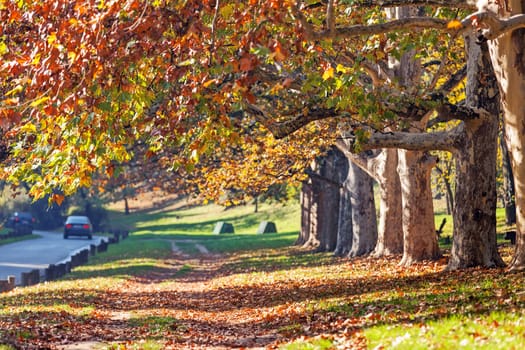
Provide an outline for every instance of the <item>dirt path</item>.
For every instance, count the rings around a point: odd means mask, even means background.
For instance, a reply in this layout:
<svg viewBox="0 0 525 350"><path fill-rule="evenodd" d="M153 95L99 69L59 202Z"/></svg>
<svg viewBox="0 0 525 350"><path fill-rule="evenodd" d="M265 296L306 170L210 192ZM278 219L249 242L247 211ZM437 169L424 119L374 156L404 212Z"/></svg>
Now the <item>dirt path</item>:
<svg viewBox="0 0 525 350"><path fill-rule="evenodd" d="M191 240L172 241L173 258L168 262L174 267L172 271L165 271L165 274L133 279L120 286L118 293L109 292L105 299L98 302L96 306L98 316L103 318L105 339L101 341L83 341L58 346L62 350L95 350L106 349L117 344L124 344L130 339L136 339L137 334L155 333L164 343L164 349L268 349L281 336L271 327L265 327L265 312L259 307L266 302L256 298L256 291L239 290L227 282L231 277L231 271L224 267L232 262L226 257L210 253L206 247ZM193 244L200 254L188 255L182 251L180 244ZM136 326L134 319L150 320L147 323ZM119 298L126 301L125 305L120 302Z"/></svg>
<svg viewBox="0 0 525 350"><path fill-rule="evenodd" d="M133 292L138 290L151 296L157 294L162 296L161 301L156 305L157 311L178 321L173 326L176 337L166 343L166 349L266 349L280 337L272 328L261 327L264 316L258 302L265 301L248 299L255 294L249 291L244 296L242 290L238 290L233 286L228 284L230 272L224 267L230 263L229 258L210 253L206 247L191 240L172 240L173 260L179 267L179 271L187 270L173 281L171 276L165 276L166 280L150 283L146 280L138 279L128 286ZM193 244L199 252L198 256L185 254L177 244ZM150 308L149 313L150 318L154 313ZM138 309L134 315L143 314ZM147 317L145 313L141 316Z"/></svg>
<svg viewBox="0 0 525 350"><path fill-rule="evenodd" d="M191 244L200 252L198 253L206 255L210 254L209 250L203 245L198 243L194 240L173 240L171 241L172 249L173 253L176 254L180 255L184 255L183 251L179 246L178 244Z"/></svg>

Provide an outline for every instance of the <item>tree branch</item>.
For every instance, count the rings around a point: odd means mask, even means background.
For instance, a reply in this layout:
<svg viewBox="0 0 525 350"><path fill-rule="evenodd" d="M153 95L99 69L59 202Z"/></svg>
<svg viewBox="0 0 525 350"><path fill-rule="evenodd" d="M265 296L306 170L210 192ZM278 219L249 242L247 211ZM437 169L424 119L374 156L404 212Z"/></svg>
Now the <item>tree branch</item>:
<svg viewBox="0 0 525 350"><path fill-rule="evenodd" d="M442 19L427 17L412 17L395 20L389 22L369 25L356 25L345 27L341 27L337 28L333 31L326 30L316 31L313 26L309 23L304 15L297 10L295 14L299 20L305 31L306 38L310 40L333 39L338 39L359 36L383 34L399 30L422 29L436 29L448 31L447 26L449 21Z"/></svg>
<svg viewBox="0 0 525 350"><path fill-rule="evenodd" d="M479 11L481 12L476 12L468 16L460 22L464 30L471 29L478 29L482 39L489 40L497 39L496 38L505 33L521 28L525 28L525 14L516 15L508 18L502 19L492 12L486 11Z"/></svg>
<svg viewBox="0 0 525 350"><path fill-rule="evenodd" d="M258 107L245 101L245 106L244 110L255 117L257 121L266 127L273 135L277 140L285 137L300 129L310 123L314 121L335 117L341 115L334 109L313 108L304 110L302 114L297 115L288 120L279 122L268 116L265 111Z"/></svg>
<svg viewBox="0 0 525 350"><path fill-rule="evenodd" d="M466 78L467 72L467 68L466 64L450 77L439 89L437 93L441 94L441 95L445 96L451 92L458 84Z"/></svg>
<svg viewBox="0 0 525 350"><path fill-rule="evenodd" d="M470 9L475 9L475 5L474 1L471 2L463 0L363 0L354 2L355 6L366 7L374 7L378 6L385 7L392 7L415 6L435 6L455 8ZM323 6L326 1L320 0L319 2L305 6L308 8L313 8Z"/></svg>
<svg viewBox="0 0 525 350"><path fill-rule="evenodd" d="M455 8L470 9L475 9L475 3L463 0L362 0L360 1L356 1L355 5L365 7L373 7L377 6L386 7L392 7L415 6L435 6Z"/></svg>
<svg viewBox="0 0 525 350"><path fill-rule="evenodd" d="M334 32L336 27L335 22L335 0L328 0L327 13L327 19L326 17L328 31L332 33Z"/></svg>
<svg viewBox="0 0 525 350"><path fill-rule="evenodd" d="M364 142L359 144L359 151L363 151L381 148L399 148L409 150L429 151L434 150L441 150L453 152L458 146L459 139L463 129L463 125L459 125L458 127L448 131L428 133L400 132L378 133L374 133Z"/></svg>
<svg viewBox="0 0 525 350"><path fill-rule="evenodd" d="M355 25L347 27L342 27L320 31L316 31L313 25L309 23L297 2L291 7L292 11L302 26L305 32L305 37L310 40L333 39L338 39L358 36L383 34L398 30L423 29L431 29L431 28L451 31L447 28L448 20L430 17L411 17L394 20L384 23L365 25Z"/></svg>

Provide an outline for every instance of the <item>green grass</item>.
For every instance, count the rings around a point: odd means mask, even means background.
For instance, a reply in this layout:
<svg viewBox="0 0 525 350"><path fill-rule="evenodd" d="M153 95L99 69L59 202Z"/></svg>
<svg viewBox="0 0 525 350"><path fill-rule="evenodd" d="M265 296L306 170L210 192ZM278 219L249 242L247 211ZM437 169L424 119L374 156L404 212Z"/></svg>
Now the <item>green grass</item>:
<svg viewBox="0 0 525 350"><path fill-rule="evenodd" d="M111 212L112 224L131 227L136 235L148 236L152 234L165 236L167 238L176 238L180 235L206 236L212 233L216 223L220 221L226 221L232 223L236 234L255 234L261 221L272 221L276 223L278 232L298 232L300 225L298 218L299 204L294 203L286 205L276 204L261 204L259 210L256 214L253 206L242 206L226 209L218 205L197 206L174 211L155 210L132 214L127 216L119 212Z"/></svg>
<svg viewBox="0 0 525 350"><path fill-rule="evenodd" d="M463 349L483 349L490 350L525 349L525 336L518 334L524 330L523 316L505 314L505 313L492 312L488 314L470 317L464 315L458 316L451 316L443 319L418 324L392 325L383 325L368 329L364 333L368 340L370 349L382 348L389 349L428 349L432 348L445 349L457 349L458 345Z"/></svg>
<svg viewBox="0 0 525 350"><path fill-rule="evenodd" d="M78 267L74 270L72 274L67 275L63 278L70 280L86 279L96 277L109 277L122 279L154 273L161 273L172 270L170 266L166 266L165 261L171 254L171 246L170 242L160 239L141 239L134 237L121 241L119 244L109 245L107 254L98 254L90 258L89 264Z"/></svg>
<svg viewBox="0 0 525 350"><path fill-rule="evenodd" d="M254 213L254 206L240 206L227 209L217 205L196 206L173 211L157 210L125 215L119 212L111 212L112 225L129 227L132 231L131 240L163 239L167 241L174 240L182 241L176 244L184 253L193 254L198 253L194 243L184 241L194 241L205 246L210 251L216 253L224 253L242 250L264 249L277 248L292 245L298 236L300 225L298 203L284 205L280 204L263 204L259 206L259 211ZM220 221L232 222L235 230L235 234L224 234L216 235L212 234L215 224ZM274 221L279 233L259 235L256 234L259 224L263 221Z"/></svg>
<svg viewBox="0 0 525 350"><path fill-rule="evenodd" d="M435 216L435 224L436 230L438 230L444 218L446 220L441 237L439 243L441 248L446 249L450 249L451 247L450 238L452 237L453 229L453 220L452 215L445 214L442 210L437 210ZM505 208L497 208L496 213L496 225L497 239L498 243L508 243L508 241L504 239L504 233L511 230L515 230L515 225L506 225L505 220Z"/></svg>
<svg viewBox="0 0 525 350"><path fill-rule="evenodd" d="M300 341L285 345L279 348L285 350L325 350L334 349L333 342L327 339L318 339L307 342L305 341Z"/></svg>
<svg viewBox="0 0 525 350"><path fill-rule="evenodd" d="M139 333L142 329L150 334L152 334L152 338L162 338L164 332L171 330L175 330L181 326L179 321L171 317L151 316L147 316L149 317L132 318L128 321L129 325L134 328L138 329Z"/></svg>

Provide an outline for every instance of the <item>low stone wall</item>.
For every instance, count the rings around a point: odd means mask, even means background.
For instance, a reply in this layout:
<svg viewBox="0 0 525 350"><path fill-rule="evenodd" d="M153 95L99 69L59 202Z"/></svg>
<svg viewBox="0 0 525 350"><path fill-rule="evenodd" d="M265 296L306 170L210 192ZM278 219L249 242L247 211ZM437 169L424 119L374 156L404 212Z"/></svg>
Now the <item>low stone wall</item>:
<svg viewBox="0 0 525 350"><path fill-rule="evenodd" d="M71 256L69 261L57 264L51 264L43 270L43 276L38 268L21 274L20 286L30 286L45 281L52 281L60 278L66 274L71 272L73 268L86 264L88 261L90 256L93 256L97 253L106 252L109 244L118 243L120 239L124 239L128 237L130 231L118 231L118 233L114 232L112 237L108 237L108 241L103 240L97 245L91 244L89 248L84 249L77 252ZM15 276L9 276L7 280L0 280L0 292L6 292L15 288Z"/></svg>
<svg viewBox="0 0 525 350"><path fill-rule="evenodd" d="M0 280L0 293L3 292L9 291L15 288L15 276L8 276L7 280Z"/></svg>

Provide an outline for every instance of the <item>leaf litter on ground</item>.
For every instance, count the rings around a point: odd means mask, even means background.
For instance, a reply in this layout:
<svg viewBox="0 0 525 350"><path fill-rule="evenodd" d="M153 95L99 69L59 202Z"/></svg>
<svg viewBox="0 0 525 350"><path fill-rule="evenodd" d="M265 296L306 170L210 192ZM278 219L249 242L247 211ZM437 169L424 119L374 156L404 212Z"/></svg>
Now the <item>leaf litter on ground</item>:
<svg viewBox="0 0 525 350"><path fill-rule="evenodd" d="M436 348L440 349L471 348L519 348L525 344L525 299L524 272L509 272L503 269L471 269L451 272L445 271L446 257L438 261L418 263L408 267L398 266L399 257L343 259L333 257L329 254L312 254L296 247L216 255L187 255L178 253L157 259L158 268L133 270L129 275L108 275L104 277L87 277L80 268L64 280L14 290L0 295L0 342L24 349L54 349L80 342L98 342L103 349L227 349L234 348L257 349L345 349ZM510 247L502 252L507 260L510 256Z"/></svg>

